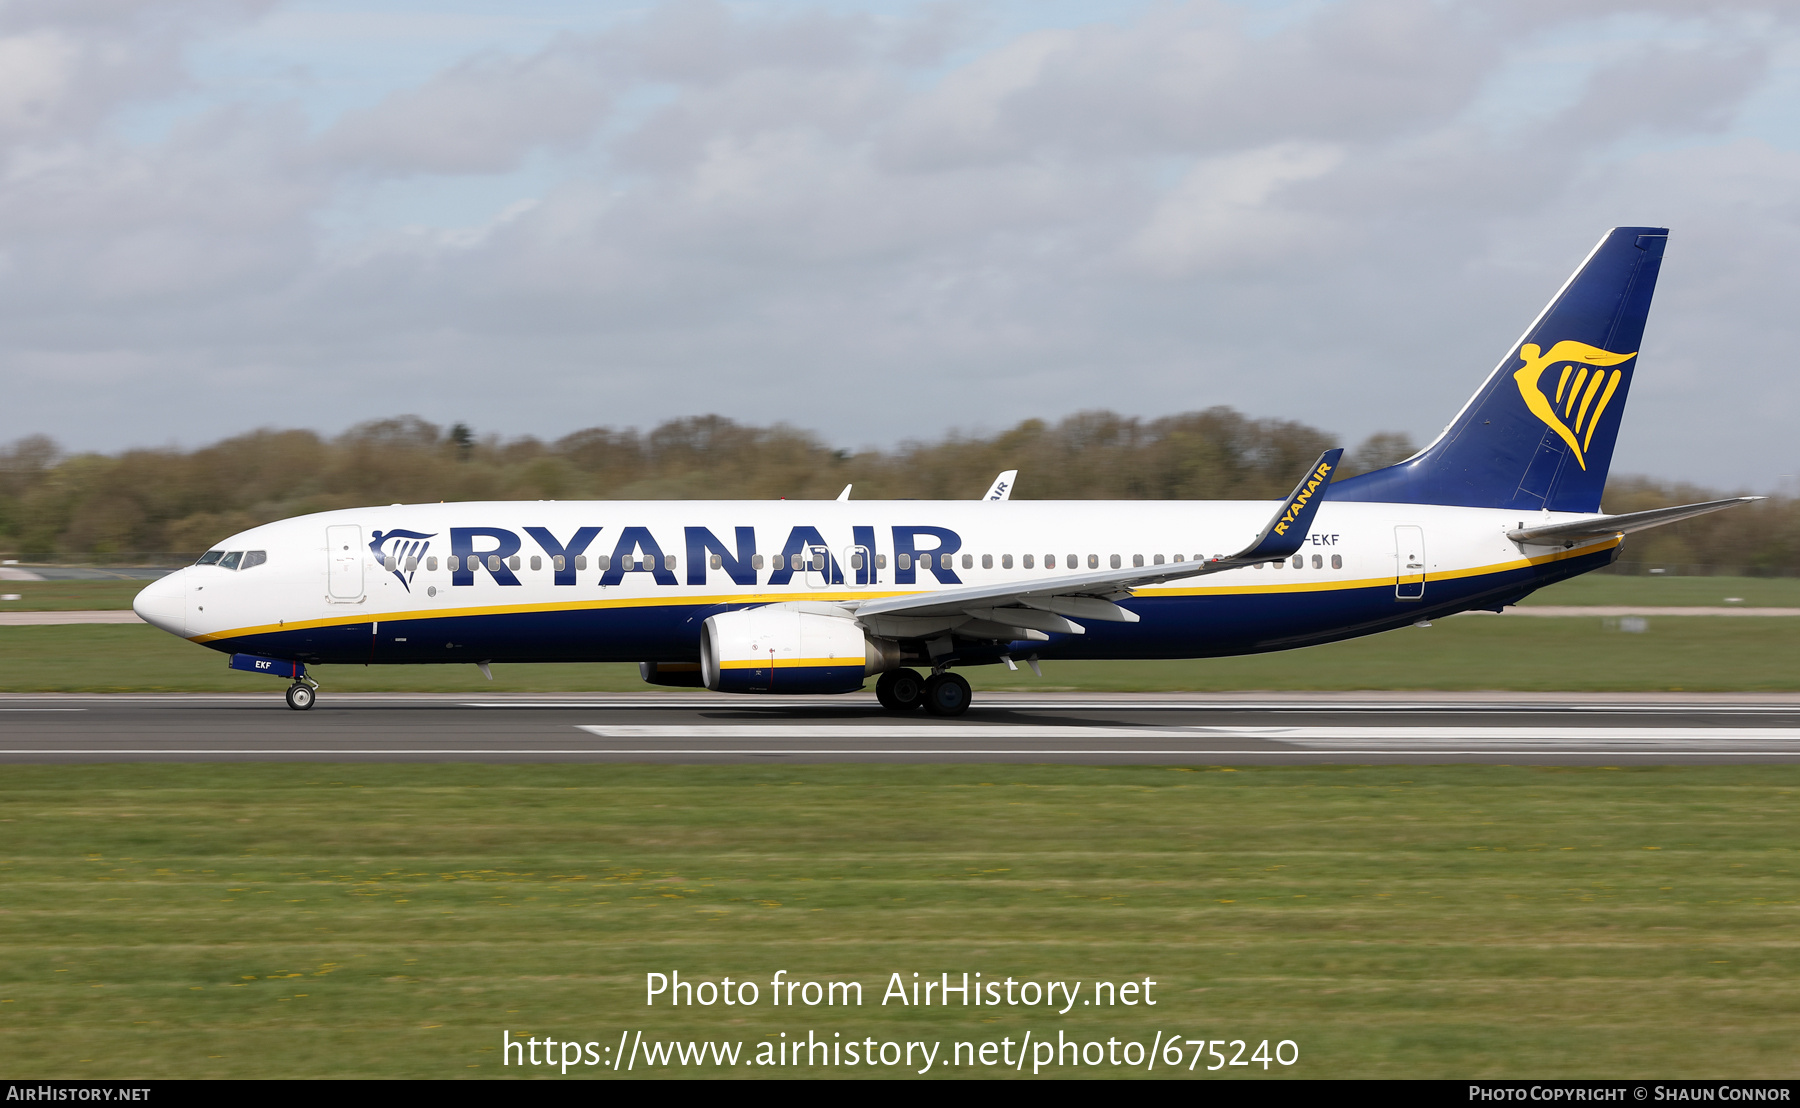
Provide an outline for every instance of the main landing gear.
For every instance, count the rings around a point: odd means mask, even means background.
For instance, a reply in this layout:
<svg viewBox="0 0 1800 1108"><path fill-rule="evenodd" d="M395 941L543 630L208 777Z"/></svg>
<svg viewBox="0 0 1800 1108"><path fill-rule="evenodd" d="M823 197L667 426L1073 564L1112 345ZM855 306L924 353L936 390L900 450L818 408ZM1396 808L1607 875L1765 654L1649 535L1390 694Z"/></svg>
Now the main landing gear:
<svg viewBox="0 0 1800 1108"><path fill-rule="evenodd" d="M921 707L924 702L925 681L917 671L910 669L899 669L885 672L879 677L876 686L876 695L882 706L891 711L908 711Z"/></svg>
<svg viewBox="0 0 1800 1108"><path fill-rule="evenodd" d="M928 680L912 669L886 671L877 681L876 694L883 707L891 711L902 712L922 707L932 715L947 717L959 716L968 710L972 696L969 683L959 675L947 671L934 674Z"/></svg>
<svg viewBox="0 0 1800 1108"><path fill-rule="evenodd" d="M316 685L304 682L296 682L287 690L285 699L289 707L294 710L303 711L310 709L314 704L316 697Z"/></svg>

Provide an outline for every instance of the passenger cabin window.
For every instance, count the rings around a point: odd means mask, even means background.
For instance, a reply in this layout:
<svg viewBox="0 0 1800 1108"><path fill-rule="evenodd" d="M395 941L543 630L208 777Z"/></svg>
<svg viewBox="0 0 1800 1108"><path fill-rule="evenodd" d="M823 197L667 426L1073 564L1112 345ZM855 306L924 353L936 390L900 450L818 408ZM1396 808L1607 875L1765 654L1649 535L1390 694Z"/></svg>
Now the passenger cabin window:
<svg viewBox="0 0 1800 1108"><path fill-rule="evenodd" d="M1046 554L1044 563L1045 569L1052 569L1056 568L1057 562L1055 554Z"/></svg>
<svg viewBox="0 0 1800 1108"><path fill-rule="evenodd" d="M1165 564L1165 557L1161 554L1157 554L1153 556L1153 565L1161 565Z"/></svg>
<svg viewBox="0 0 1800 1108"><path fill-rule="evenodd" d="M225 552L220 550L213 550L205 553L197 560L196 565L213 565L218 564L223 557Z"/></svg>
<svg viewBox="0 0 1800 1108"><path fill-rule="evenodd" d="M393 555L384 555L381 560L382 566L385 570L390 572L395 571L398 567L398 563L396 559Z"/></svg>
<svg viewBox="0 0 1800 1108"><path fill-rule="evenodd" d="M897 556L897 564L899 569L904 570L912 568L912 557L908 554L902 553Z"/></svg>
<svg viewBox="0 0 1800 1108"><path fill-rule="evenodd" d="M714 570L718 570L722 568L722 556L717 553L713 553L710 557L709 564L710 568Z"/></svg>
<svg viewBox="0 0 1800 1108"><path fill-rule="evenodd" d="M1323 556L1315 554L1311 557L1312 567L1316 569L1323 568Z"/></svg>
<svg viewBox="0 0 1800 1108"><path fill-rule="evenodd" d="M407 572L415 572L419 567L419 559L415 556L408 556L403 566ZM250 552L246 557L245 569L251 564L250 556L261 552Z"/></svg>
<svg viewBox="0 0 1800 1108"><path fill-rule="evenodd" d="M1034 556L1030 554L1026 554L1022 556L1022 567L1026 569L1030 569L1034 568Z"/></svg>
<svg viewBox="0 0 1800 1108"><path fill-rule="evenodd" d="M240 566L241 570L252 568L267 563L267 551L255 550L246 552Z"/></svg>
<svg viewBox="0 0 1800 1108"><path fill-rule="evenodd" d="M609 570L611 566L611 562L610 555L604 554L595 555L595 568L601 572L605 572Z"/></svg>
<svg viewBox="0 0 1800 1108"><path fill-rule="evenodd" d="M878 553L875 557L875 564L877 569L886 569L888 564L887 555Z"/></svg>
<svg viewBox="0 0 1800 1108"><path fill-rule="evenodd" d="M1121 556L1117 554L1112 554L1109 560L1109 568L1117 569L1121 567ZM1138 560L1138 564L1141 564L1141 556Z"/></svg>
<svg viewBox="0 0 1800 1108"><path fill-rule="evenodd" d="M446 557L445 564L448 571L453 572L459 572L461 568L461 560L459 556L452 555Z"/></svg>
<svg viewBox="0 0 1800 1108"><path fill-rule="evenodd" d="M565 555L553 555L552 564L554 570L560 572L565 570L567 565Z"/></svg>
<svg viewBox="0 0 1800 1108"><path fill-rule="evenodd" d="M221 568L229 570L236 570L242 558L242 552L235 551L226 553L219 563Z"/></svg>
<svg viewBox="0 0 1800 1108"><path fill-rule="evenodd" d="M1079 568L1079 556L1075 554L1071 554L1067 556L1066 563L1067 568L1072 569Z"/></svg>
<svg viewBox="0 0 1800 1108"><path fill-rule="evenodd" d="M587 555L578 555L575 559L575 566L577 570L586 570L588 562Z"/></svg>
<svg viewBox="0 0 1800 1108"><path fill-rule="evenodd" d="M771 567L776 570L781 570L785 568L785 558L783 554L773 554L770 559Z"/></svg>
<svg viewBox="0 0 1800 1108"><path fill-rule="evenodd" d="M963 554L963 569L975 569L975 556L972 554Z"/></svg>
<svg viewBox="0 0 1800 1108"><path fill-rule="evenodd" d="M1009 554L1004 554L1001 559L1001 564L1003 569L1013 569L1013 555Z"/></svg>
<svg viewBox="0 0 1800 1108"><path fill-rule="evenodd" d="M438 558L435 556L429 556L426 561L426 570L435 572L438 568Z"/></svg>
<svg viewBox="0 0 1800 1108"><path fill-rule="evenodd" d="M677 556L672 554L664 556L664 568L667 570L675 570L678 565Z"/></svg>
<svg viewBox="0 0 1800 1108"><path fill-rule="evenodd" d="M764 568L765 560L763 555L759 553L752 555L751 562L753 570L760 570Z"/></svg>
<svg viewBox="0 0 1800 1108"><path fill-rule="evenodd" d="M850 561L850 569L861 571L864 567L864 555L861 551L856 551L851 554Z"/></svg>
<svg viewBox="0 0 1800 1108"><path fill-rule="evenodd" d="M1298 569L1304 568L1304 555L1295 555L1292 560L1292 564L1293 568Z"/></svg>
<svg viewBox="0 0 1800 1108"><path fill-rule="evenodd" d="M532 555L529 564L531 570L536 571L541 570L542 566L542 562L541 557L537 555Z"/></svg>
<svg viewBox="0 0 1800 1108"><path fill-rule="evenodd" d="M1341 569L1343 565L1341 555L1335 554L1331 556L1331 567L1334 569Z"/></svg>
<svg viewBox="0 0 1800 1108"><path fill-rule="evenodd" d="M1099 566L1099 560L1098 555L1090 554L1088 557L1088 568L1093 569L1097 569Z"/></svg>
<svg viewBox="0 0 1800 1108"><path fill-rule="evenodd" d="M1180 554L1173 555L1173 561L1178 563L1184 561L1184 555Z"/></svg>
<svg viewBox="0 0 1800 1108"><path fill-rule="evenodd" d="M925 569L931 569L933 564L933 556L929 553L919 555L919 567Z"/></svg>

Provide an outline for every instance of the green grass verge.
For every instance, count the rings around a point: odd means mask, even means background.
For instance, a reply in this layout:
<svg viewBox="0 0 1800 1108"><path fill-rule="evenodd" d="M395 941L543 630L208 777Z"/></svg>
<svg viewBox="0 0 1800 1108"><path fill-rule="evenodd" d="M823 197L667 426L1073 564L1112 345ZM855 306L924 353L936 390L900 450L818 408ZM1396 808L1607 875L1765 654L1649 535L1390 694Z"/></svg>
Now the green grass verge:
<svg viewBox="0 0 1800 1108"><path fill-rule="evenodd" d="M1800 578L1688 577L1658 577L1591 574L1543 589L1524 603L1528 604L1587 605L1707 606L1722 605L1727 597L1739 597L1746 606L1800 607ZM0 593L20 595L21 600L0 602L1 611L129 610L133 598L148 582L138 581L56 581L52 582L0 582Z"/></svg>
<svg viewBox="0 0 1800 1108"><path fill-rule="evenodd" d="M1800 688L1800 619L1685 617L1652 619L1646 634L1620 634L1599 617L1538 619L1466 616L1329 646L1246 657L1176 661L1045 661L1043 678L990 665L962 671L978 689L1164 691L1420 689L1554 691L1792 691ZM141 625L0 627L0 691L175 691L280 692L280 681L228 670L224 656ZM495 666L492 685L472 666L325 666L313 671L329 693L335 691L539 692L544 691L656 691L640 681L635 665L540 664Z"/></svg>
<svg viewBox="0 0 1800 1108"><path fill-rule="evenodd" d="M957 1041L1055 1037L1294 1039L1302 1049L1294 1077L1795 1077L1800 953L1795 941L1800 768L1535 769L1502 767L1284 768L1196 771L1161 768L193 765L9 768L0 790L0 1069L6 1077L500 1076L500 1032L613 1044L623 1030L654 1039L776 1040L778 1035ZM887 976L970 971L989 979L1156 980L1156 1008L907 1008L879 1003ZM764 1003L751 1009L645 1007L644 973L759 981ZM799 978L860 980L861 1008L773 1009L766 985L777 969ZM1110 1067L1062 1075L1124 1076Z"/></svg>
<svg viewBox="0 0 1800 1108"><path fill-rule="evenodd" d="M34 611L131 610L133 598L150 582L144 581L96 580L28 582L0 580L0 594L18 595L20 600L0 601L0 612Z"/></svg>
<svg viewBox="0 0 1800 1108"><path fill-rule="evenodd" d="M1800 578L1693 577L1635 576L1592 573L1541 589L1522 603L1527 605L1712 606L1723 606L1728 598L1739 598L1745 607L1800 607Z"/></svg>

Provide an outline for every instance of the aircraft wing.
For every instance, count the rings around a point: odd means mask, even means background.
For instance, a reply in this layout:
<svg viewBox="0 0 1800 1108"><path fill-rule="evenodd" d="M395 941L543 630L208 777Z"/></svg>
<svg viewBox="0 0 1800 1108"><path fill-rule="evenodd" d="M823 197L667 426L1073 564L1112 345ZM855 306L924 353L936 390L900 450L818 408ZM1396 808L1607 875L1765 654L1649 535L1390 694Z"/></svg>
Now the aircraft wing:
<svg viewBox="0 0 1800 1108"><path fill-rule="evenodd" d="M1611 537L1655 527L1766 498L1758 496L1746 496L1638 512L1517 529L1508 532L1508 537L1516 542L1538 545L1573 544L1578 542Z"/></svg>
<svg viewBox="0 0 1800 1108"><path fill-rule="evenodd" d="M1205 560L1045 577L880 599L857 605L854 618L875 633L911 639L954 630L972 637L1046 640L1046 632L1083 633L1085 629L1065 616L1116 622L1137 622L1140 617L1112 602L1129 596L1135 588L1288 558L1301 547L1343 451L1337 448L1323 453L1255 539L1239 553Z"/></svg>

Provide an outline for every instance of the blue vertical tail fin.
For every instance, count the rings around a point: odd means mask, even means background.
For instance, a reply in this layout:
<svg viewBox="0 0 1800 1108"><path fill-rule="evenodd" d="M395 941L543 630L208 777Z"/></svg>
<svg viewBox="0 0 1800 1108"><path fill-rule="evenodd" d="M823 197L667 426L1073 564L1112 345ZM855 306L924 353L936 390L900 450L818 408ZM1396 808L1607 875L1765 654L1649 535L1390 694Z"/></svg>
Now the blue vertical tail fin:
<svg viewBox="0 0 1800 1108"><path fill-rule="evenodd" d="M1331 487L1330 500L1418 503L1576 512L1598 511L1667 238L1667 228L1623 227L1610 230L1438 439L1418 454L1398 464L1338 482Z"/></svg>

